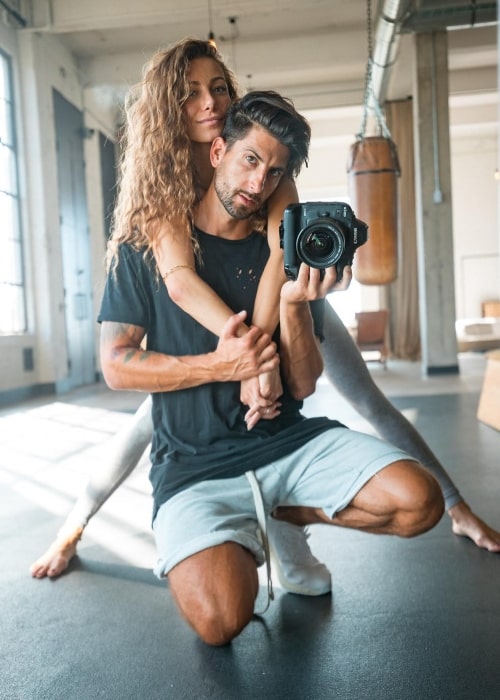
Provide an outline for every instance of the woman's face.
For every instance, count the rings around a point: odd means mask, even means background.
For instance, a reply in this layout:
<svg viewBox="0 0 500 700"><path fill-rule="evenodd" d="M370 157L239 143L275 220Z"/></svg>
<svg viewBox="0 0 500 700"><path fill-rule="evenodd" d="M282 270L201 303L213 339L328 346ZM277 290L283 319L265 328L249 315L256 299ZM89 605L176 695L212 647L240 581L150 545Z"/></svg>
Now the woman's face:
<svg viewBox="0 0 500 700"><path fill-rule="evenodd" d="M193 59L188 72L189 90L189 96L183 106L183 111L186 117L187 131L189 138L196 143L211 143L213 139L221 134L222 129L228 108L231 102L228 91L228 87L222 70L217 62L209 57Z"/></svg>

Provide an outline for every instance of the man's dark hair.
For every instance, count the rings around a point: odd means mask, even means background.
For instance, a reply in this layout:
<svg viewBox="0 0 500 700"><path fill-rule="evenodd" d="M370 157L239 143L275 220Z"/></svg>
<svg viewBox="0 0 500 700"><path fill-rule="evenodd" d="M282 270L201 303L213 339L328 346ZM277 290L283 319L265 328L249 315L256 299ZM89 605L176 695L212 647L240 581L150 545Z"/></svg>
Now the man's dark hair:
<svg viewBox="0 0 500 700"><path fill-rule="evenodd" d="M273 91L251 91L231 105L227 114L222 136L229 148L237 141L245 137L249 130L256 125L265 129L283 145L289 149L290 155L285 175L296 177L304 163L307 164L311 130L307 121L296 110L291 100L285 98Z"/></svg>

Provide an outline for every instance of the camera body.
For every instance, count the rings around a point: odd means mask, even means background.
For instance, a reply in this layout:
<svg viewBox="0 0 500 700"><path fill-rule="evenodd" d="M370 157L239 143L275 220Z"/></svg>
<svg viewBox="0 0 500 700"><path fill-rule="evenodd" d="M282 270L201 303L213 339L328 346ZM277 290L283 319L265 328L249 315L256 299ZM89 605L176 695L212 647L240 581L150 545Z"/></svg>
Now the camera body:
<svg viewBox="0 0 500 700"><path fill-rule="evenodd" d="M280 227L280 245L284 252L284 266L287 276L291 279L296 279L301 262L321 270L335 266L337 273L337 280L341 280L344 267L352 264L355 250L367 241L367 224L356 218L350 206L342 202L307 202L289 205L285 210Z"/></svg>

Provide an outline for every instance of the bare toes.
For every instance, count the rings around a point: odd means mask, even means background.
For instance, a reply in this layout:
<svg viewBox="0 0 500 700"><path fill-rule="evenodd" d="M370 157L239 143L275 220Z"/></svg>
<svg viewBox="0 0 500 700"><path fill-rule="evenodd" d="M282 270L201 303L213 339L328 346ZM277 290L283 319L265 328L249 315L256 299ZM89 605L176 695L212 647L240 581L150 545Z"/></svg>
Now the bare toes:
<svg viewBox="0 0 500 700"><path fill-rule="evenodd" d="M47 571L47 567L45 565L38 563L40 562L35 562L30 568L31 577L42 578L46 575Z"/></svg>
<svg viewBox="0 0 500 700"><path fill-rule="evenodd" d="M454 523L452 528L454 533L459 536L467 537L473 541L475 545L481 548L494 553L500 552L500 534L493 530L483 522L478 520L472 525L462 525Z"/></svg>
<svg viewBox="0 0 500 700"><path fill-rule="evenodd" d="M56 540L40 559L37 560L30 568L31 575L36 578L43 578L47 576L54 579L66 570L71 560L76 553L76 542L60 541Z"/></svg>
<svg viewBox="0 0 500 700"><path fill-rule="evenodd" d="M69 560L65 556L61 555L57 555L52 562L46 574L51 578L59 576L62 572L66 570L69 564Z"/></svg>

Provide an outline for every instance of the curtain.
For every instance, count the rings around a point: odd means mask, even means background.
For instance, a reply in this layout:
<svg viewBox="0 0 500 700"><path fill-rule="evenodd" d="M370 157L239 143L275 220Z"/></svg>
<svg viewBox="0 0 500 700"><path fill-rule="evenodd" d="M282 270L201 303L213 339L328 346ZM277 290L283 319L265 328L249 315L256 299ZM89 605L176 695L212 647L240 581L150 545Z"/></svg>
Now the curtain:
<svg viewBox="0 0 500 700"><path fill-rule="evenodd" d="M401 171L399 182L399 200L398 277L388 288L388 306L390 311L392 356L399 359L414 360L420 359L420 338L418 292L418 276L414 161L413 121L412 99L386 102L386 118L392 138L397 147Z"/></svg>

